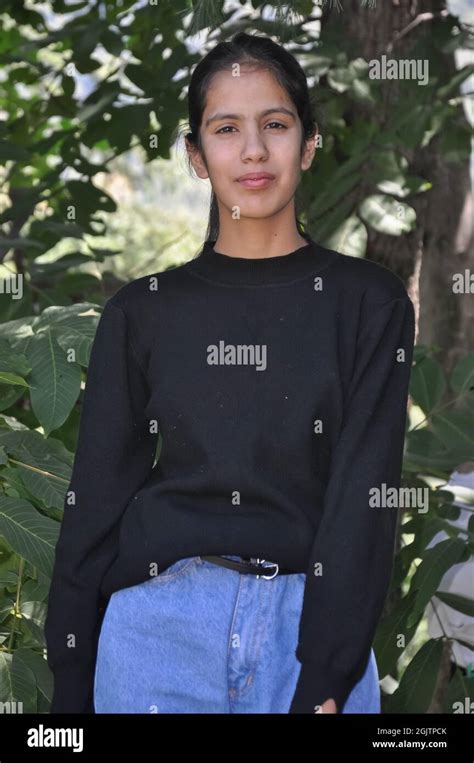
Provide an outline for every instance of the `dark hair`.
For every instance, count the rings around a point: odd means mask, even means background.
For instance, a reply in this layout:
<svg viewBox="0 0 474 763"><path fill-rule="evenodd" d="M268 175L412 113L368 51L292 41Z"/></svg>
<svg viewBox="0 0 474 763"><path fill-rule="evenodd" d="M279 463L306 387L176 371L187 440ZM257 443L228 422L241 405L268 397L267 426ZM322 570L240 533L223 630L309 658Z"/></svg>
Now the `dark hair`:
<svg viewBox="0 0 474 763"><path fill-rule="evenodd" d="M213 76L218 72L229 69L235 64L249 64L270 69L280 85L285 89L295 106L302 125L301 156L304 149L304 143L318 132L318 126L313 111L313 105L304 71L291 53L268 37L259 35L250 35L239 31L228 41L217 44L196 66L191 77L188 93L188 122L189 130L184 137L204 156L200 134L200 130L205 104L206 94ZM212 189L210 209L206 239L216 241L219 230L219 211L215 194ZM298 232L307 239L303 224L298 218L299 198L295 193L295 219ZM188 165L193 167L188 155Z"/></svg>

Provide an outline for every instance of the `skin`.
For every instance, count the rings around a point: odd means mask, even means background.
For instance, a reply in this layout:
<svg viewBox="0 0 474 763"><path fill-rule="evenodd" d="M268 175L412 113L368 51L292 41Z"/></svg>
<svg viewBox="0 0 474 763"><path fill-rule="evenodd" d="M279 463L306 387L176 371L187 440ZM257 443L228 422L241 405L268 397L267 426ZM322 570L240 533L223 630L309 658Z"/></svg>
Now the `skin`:
<svg viewBox="0 0 474 763"><path fill-rule="evenodd" d="M186 142L191 161L198 177L210 180L217 199L219 211L219 232L215 247L218 252L237 257L259 258L288 254L307 243L296 228L294 197L302 172L310 167L315 153L315 136L305 142L303 154L300 154L302 126L294 104L286 92L267 69L252 68L248 64L241 66L239 76L232 76L232 71L224 71L214 75L207 92L206 104L200 127L203 155ZM243 174L263 171L275 174L275 180L264 189L248 189L236 181ZM281 106L292 111L294 116L277 112L262 117L263 110ZM235 114L238 118L223 118L206 125L208 118L219 114ZM240 217L236 220L235 207L240 211Z"/></svg>
<svg viewBox="0 0 474 763"><path fill-rule="evenodd" d="M217 200L219 211L219 233L215 245L215 250L228 256L254 258L281 256L292 252L307 243L299 234L296 226L294 197L302 172L310 167L316 151L315 136L306 141L301 155L302 126L294 104L287 93L268 70L241 65L238 76L232 76L232 71L220 72L213 77L208 90L201 126L202 155L186 139L186 146L198 178L210 180ZM263 171L275 174L275 180L263 189L248 189L236 181L243 174ZM321 713L337 713L335 701L331 698L322 703ZM273 107L283 107L293 112L294 116L278 112L262 116L262 112ZM206 124L207 119L218 114L234 114L233 118L223 117ZM241 217L234 219L233 211L237 206Z"/></svg>

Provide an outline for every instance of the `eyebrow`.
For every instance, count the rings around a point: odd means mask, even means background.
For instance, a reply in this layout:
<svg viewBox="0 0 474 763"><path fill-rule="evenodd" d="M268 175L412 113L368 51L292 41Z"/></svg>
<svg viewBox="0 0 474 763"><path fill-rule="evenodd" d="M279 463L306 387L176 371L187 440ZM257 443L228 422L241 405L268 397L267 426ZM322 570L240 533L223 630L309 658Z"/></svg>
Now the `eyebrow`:
<svg viewBox="0 0 474 763"><path fill-rule="evenodd" d="M241 115L228 113L217 113L206 120L205 124L206 128L212 122L221 120L226 119L234 119L238 120ZM266 116L273 113L282 113L290 116L295 118L294 112L287 108L282 106L272 107L261 112L259 116Z"/></svg>

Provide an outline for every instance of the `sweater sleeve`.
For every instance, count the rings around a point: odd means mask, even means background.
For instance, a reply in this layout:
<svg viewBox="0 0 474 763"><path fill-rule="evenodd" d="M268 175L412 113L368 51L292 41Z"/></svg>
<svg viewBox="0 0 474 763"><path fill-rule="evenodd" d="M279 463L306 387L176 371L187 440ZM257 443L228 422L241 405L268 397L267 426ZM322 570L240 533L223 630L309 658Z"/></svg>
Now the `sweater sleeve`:
<svg viewBox="0 0 474 763"><path fill-rule="evenodd" d="M405 291L405 296L393 299L373 308L359 331L354 366L346 398L342 423L337 442L332 454L329 477L324 497L322 518L313 542L306 578L296 654L301 667L289 713L315 713L326 700L334 698L337 712L341 712L349 694L365 672L377 627L392 577L398 509L381 493L381 500L376 507L372 497L376 491L400 487L406 424L408 390L413 353L415 320L413 305Z"/></svg>
<svg viewBox="0 0 474 763"><path fill-rule="evenodd" d="M64 511L57 543L44 632L47 648L47 661L54 678L54 690L50 712L55 713L94 713L93 690L98 639L105 607L100 592L101 581L118 553L119 522L128 502L150 472L155 456L157 435L150 432L144 411L149 393L144 373L139 362L124 310L110 300L106 304L99 320L91 352L72 473L64 504Z"/></svg>

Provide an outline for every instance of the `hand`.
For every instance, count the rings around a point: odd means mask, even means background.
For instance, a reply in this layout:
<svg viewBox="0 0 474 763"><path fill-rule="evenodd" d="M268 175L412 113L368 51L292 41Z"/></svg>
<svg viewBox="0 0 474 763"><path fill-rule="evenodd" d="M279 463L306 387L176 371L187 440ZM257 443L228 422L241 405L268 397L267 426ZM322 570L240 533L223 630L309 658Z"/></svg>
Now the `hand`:
<svg viewBox="0 0 474 763"><path fill-rule="evenodd" d="M334 699L330 698L331 699L326 700L321 707L321 712L324 713L337 713L336 704Z"/></svg>

